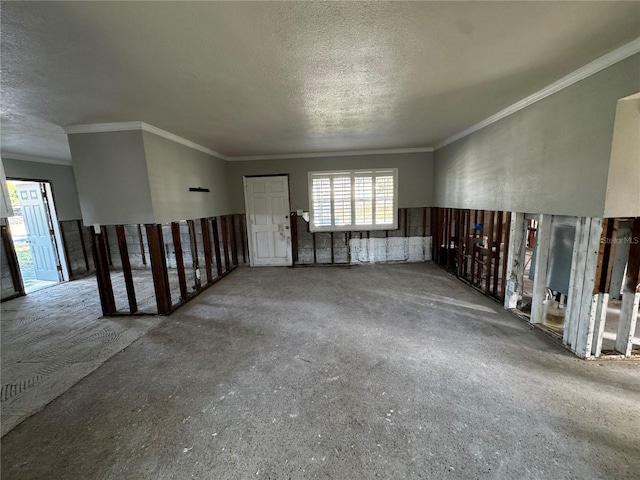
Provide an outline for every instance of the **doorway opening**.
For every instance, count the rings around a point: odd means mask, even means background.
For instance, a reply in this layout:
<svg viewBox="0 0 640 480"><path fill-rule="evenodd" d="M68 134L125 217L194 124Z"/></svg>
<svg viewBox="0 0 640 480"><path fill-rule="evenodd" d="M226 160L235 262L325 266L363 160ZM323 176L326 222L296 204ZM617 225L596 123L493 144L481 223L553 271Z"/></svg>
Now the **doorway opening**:
<svg viewBox="0 0 640 480"><path fill-rule="evenodd" d="M52 193L50 183L45 181L7 180L7 185L14 213L8 220L24 288L26 294L57 284L70 278L66 264L65 255L62 245L62 239Z"/></svg>

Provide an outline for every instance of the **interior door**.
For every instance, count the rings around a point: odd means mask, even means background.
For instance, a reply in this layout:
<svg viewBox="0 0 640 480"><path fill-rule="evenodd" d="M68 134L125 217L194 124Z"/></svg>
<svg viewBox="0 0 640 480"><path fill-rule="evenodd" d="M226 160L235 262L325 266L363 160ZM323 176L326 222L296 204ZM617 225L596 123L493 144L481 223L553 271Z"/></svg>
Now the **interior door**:
<svg viewBox="0 0 640 480"><path fill-rule="evenodd" d="M28 241L34 264L36 279L60 282L57 260L52 239L52 234L49 227L49 219L47 209L43 197L40 183L33 183L17 184L17 193L22 209Z"/></svg>
<svg viewBox="0 0 640 480"><path fill-rule="evenodd" d="M292 265L292 252L290 222L288 176L271 176L267 177L245 177L245 198L247 225L250 253L250 266L287 266Z"/></svg>

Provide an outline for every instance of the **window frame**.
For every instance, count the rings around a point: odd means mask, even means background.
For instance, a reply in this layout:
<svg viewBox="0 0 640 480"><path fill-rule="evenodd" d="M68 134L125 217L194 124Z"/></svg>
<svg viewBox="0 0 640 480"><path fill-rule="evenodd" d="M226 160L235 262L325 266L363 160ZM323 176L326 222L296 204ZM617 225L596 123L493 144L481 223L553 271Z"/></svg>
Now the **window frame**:
<svg viewBox="0 0 640 480"><path fill-rule="evenodd" d="M309 218L309 228L311 232L354 231L396 230L398 225L398 168L374 168L372 169L346 170L312 171L308 172ZM346 225L335 225L333 185L332 178L349 176L351 180L351 223ZM376 211L375 178L379 176L392 176L393 180L393 197L392 201L393 205L392 211L393 221L390 223L376 224ZM372 190L373 194L372 203L372 223L357 225L355 212L356 208L355 204L356 200L354 186L355 182L354 178L363 176L368 176L372 178ZM316 226L315 221L313 179L330 178L331 200L331 225L324 225Z"/></svg>

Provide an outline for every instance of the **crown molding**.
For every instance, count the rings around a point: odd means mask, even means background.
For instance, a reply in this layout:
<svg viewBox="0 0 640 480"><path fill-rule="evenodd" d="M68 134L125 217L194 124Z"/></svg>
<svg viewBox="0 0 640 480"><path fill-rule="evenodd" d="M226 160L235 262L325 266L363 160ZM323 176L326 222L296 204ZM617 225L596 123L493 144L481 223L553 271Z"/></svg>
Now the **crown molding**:
<svg viewBox="0 0 640 480"><path fill-rule="evenodd" d="M609 53L604 55L580 68L533 94L508 107L476 124L448 138L435 146L435 151L471 134L537 102L574 84L599 72L612 65L640 52L640 37Z"/></svg>
<svg viewBox="0 0 640 480"><path fill-rule="evenodd" d="M33 162L51 164L57 165L72 166L72 162L71 159L67 160L63 159L53 159L26 155L8 152L1 152L0 155L3 159L8 159L13 160Z"/></svg>
<svg viewBox="0 0 640 480"><path fill-rule="evenodd" d="M404 148L384 149L362 150L338 151L327 152L307 153L281 154L241 156L234 156L228 157L228 161L242 161L265 160L282 160L293 159L316 158L370 155L402 154L409 153L415 153L434 152L433 147L421 147L419 148Z"/></svg>
<svg viewBox="0 0 640 480"><path fill-rule="evenodd" d="M139 130L148 132L199 151L224 160L228 160L229 158L213 150L159 128L140 121L135 121L131 122L104 123L94 124L86 124L66 126L64 130L67 135L74 134L97 133Z"/></svg>

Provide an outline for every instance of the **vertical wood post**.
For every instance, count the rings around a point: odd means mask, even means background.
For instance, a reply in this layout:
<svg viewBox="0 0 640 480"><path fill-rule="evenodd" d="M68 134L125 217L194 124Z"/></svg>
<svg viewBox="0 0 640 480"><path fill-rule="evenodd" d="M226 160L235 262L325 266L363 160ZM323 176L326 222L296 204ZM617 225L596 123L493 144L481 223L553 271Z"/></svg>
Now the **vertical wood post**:
<svg viewBox="0 0 640 480"><path fill-rule="evenodd" d="M225 265L225 273L229 272L231 268L230 263L229 253L228 236L228 225L226 216L221 216L220 219L221 225L221 229L222 243L224 255Z"/></svg>
<svg viewBox="0 0 640 480"><path fill-rule="evenodd" d="M208 220L205 218L200 218L201 229L201 233L203 241L203 245L205 262L205 267L207 282L207 284L211 283L213 279L212 275L211 240L209 230Z"/></svg>
<svg viewBox="0 0 640 480"><path fill-rule="evenodd" d="M487 223L488 223L487 240L487 253L485 261L485 287L484 291L485 295L489 295L491 291L491 282L494 265L493 259L494 229L494 225L495 215L494 211L489 211Z"/></svg>
<svg viewBox="0 0 640 480"><path fill-rule="evenodd" d="M292 249L292 262L294 266L298 263L299 259L298 244L298 230L297 226L298 222L297 212L290 212L290 221Z"/></svg>
<svg viewBox="0 0 640 480"><path fill-rule="evenodd" d="M183 254L181 243L180 224L176 222L172 222L171 225L172 236L176 260L181 300L183 301L187 301L188 292L187 288Z"/></svg>
<svg viewBox="0 0 640 480"><path fill-rule="evenodd" d="M223 274L223 271L221 259L219 234L217 222L217 218L215 217L211 218L212 224L214 242L215 256L216 260L217 276L222 278Z"/></svg>
<svg viewBox="0 0 640 480"><path fill-rule="evenodd" d="M504 229L504 239L502 255L502 271L501 282L500 299L504 302L506 302L506 296L508 268L509 263L508 250L511 243L511 232L512 212L505 212L506 217ZM520 229L521 235L519 238L521 248L523 247L524 231L524 218L518 228Z"/></svg>
<svg viewBox="0 0 640 480"><path fill-rule="evenodd" d="M551 234L551 225L553 216L546 214L540 214L539 219L536 243L536 250L535 273L533 289L532 307L530 321L532 323L542 323L544 319L543 316L543 303L545 299L547 290L546 281L547 283L548 263Z"/></svg>
<svg viewBox="0 0 640 480"><path fill-rule="evenodd" d="M197 242L197 237L195 228L195 224L194 220L187 220L187 222L190 240L190 244L194 277L196 289L198 292L201 288L201 275L200 271L198 251Z"/></svg>
<svg viewBox="0 0 640 480"><path fill-rule="evenodd" d="M154 285L158 314L169 314L171 310L171 305L170 290L166 263L166 259L162 234L162 226L158 224L145 224L146 231Z"/></svg>
<svg viewBox="0 0 640 480"><path fill-rule="evenodd" d="M107 226L103 226L101 229L101 233L103 236L105 246L109 265L113 266L111 251L109 241L108 235Z"/></svg>
<svg viewBox="0 0 640 480"><path fill-rule="evenodd" d="M125 230L123 225L117 225L115 228L121 260L127 295L130 313L133 314L138 310L137 305L134 285L131 268L126 240Z"/></svg>
<svg viewBox="0 0 640 480"><path fill-rule="evenodd" d="M103 315L108 316L117 314L110 275L108 258L104 238L102 233L96 233L94 226L90 227L91 237L92 251L96 267L96 276Z"/></svg>
<svg viewBox="0 0 640 480"><path fill-rule="evenodd" d="M143 238L142 233L142 229L140 224L137 225L137 226L139 242L141 254L142 261L143 265L147 265L147 263L145 251Z"/></svg>
<svg viewBox="0 0 640 480"><path fill-rule="evenodd" d="M632 341L636 325L640 300L640 217L636 217L634 221L631 234L631 242L629 252L627 267L627 271L623 286L622 302L617 331L617 336L615 350L626 356L631 355L632 345Z"/></svg>
<svg viewBox="0 0 640 480"><path fill-rule="evenodd" d="M89 272L90 268L89 261L86 247L85 243L84 232L83 233L84 227L81 220L77 220L77 226L80 238L84 260L87 272L88 270Z"/></svg>
<svg viewBox="0 0 640 480"><path fill-rule="evenodd" d="M238 266L238 255L237 248L236 233L236 229L235 214L229 215L230 221L230 231L231 253L231 257L233 266Z"/></svg>
<svg viewBox="0 0 640 480"><path fill-rule="evenodd" d="M7 258L8 264L10 271L14 289L20 296L24 296L25 294L24 286L15 248L11 237L11 233L9 223L1 226L1 231L3 244Z"/></svg>
<svg viewBox="0 0 640 480"><path fill-rule="evenodd" d="M525 217L524 213L513 212L509 230L509 240L506 255L506 272L504 276L505 289L504 298L504 307L507 309L515 309L522 291L522 285L524 273L524 262L526 246L526 236L524 231L525 225Z"/></svg>

